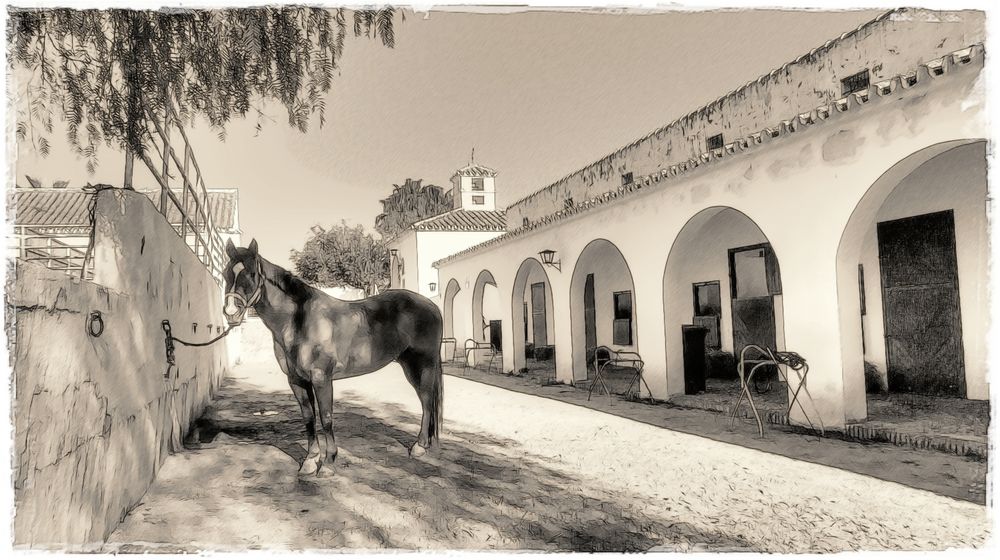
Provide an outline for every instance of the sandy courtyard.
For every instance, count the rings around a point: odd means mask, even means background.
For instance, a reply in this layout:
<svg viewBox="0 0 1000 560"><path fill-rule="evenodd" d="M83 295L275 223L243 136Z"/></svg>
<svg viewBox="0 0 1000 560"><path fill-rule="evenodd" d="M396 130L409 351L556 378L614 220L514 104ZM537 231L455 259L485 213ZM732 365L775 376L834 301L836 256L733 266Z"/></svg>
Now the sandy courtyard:
<svg viewBox="0 0 1000 560"><path fill-rule="evenodd" d="M305 454L305 438L298 408L277 366L264 350L247 356L201 421L191 448L168 459L149 492L108 541L110 550L379 549L528 549L589 551L691 550L822 551L890 549L940 549L983 545L989 534L987 508L861 475L655 427L584 408L451 377L445 378L445 430L441 448L417 460L405 453L418 431L418 399L397 367L335 383L339 453L336 476L325 479L296 476L297 463Z"/></svg>

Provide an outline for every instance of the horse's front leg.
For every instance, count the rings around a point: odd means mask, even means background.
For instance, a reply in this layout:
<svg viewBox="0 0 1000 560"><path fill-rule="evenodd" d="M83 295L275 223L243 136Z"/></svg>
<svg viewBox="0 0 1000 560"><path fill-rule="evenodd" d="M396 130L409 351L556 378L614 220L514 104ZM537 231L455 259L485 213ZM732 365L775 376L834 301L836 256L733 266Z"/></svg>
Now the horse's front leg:
<svg viewBox="0 0 1000 560"><path fill-rule="evenodd" d="M298 402L305 425L308 441L308 451L299 470L300 474L306 475L316 473L320 465L320 448L317 441L315 425L315 400L312 388L308 386L308 382L289 376L290 387Z"/></svg>
<svg viewBox="0 0 1000 560"><path fill-rule="evenodd" d="M308 440L308 449L307 454L299 470L300 474L312 474L316 472L319 466L319 447L316 439L315 422L315 401L313 392L309 382L290 370L286 353L276 338L274 344L274 352L280 368L287 377L292 391L300 407L300 411L304 422Z"/></svg>
<svg viewBox="0 0 1000 560"><path fill-rule="evenodd" d="M316 475L321 477L331 475L338 450L333 429L333 399L332 374L321 371L314 371L312 377L315 396L321 427L321 432L318 436L320 453L320 465Z"/></svg>

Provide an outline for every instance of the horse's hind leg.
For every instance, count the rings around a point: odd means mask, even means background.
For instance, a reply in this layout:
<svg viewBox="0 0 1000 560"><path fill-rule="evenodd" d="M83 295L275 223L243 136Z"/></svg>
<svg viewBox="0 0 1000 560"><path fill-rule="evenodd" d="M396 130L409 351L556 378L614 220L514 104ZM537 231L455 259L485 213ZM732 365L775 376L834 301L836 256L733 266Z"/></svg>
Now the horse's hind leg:
<svg viewBox="0 0 1000 560"><path fill-rule="evenodd" d="M422 455L438 439L441 416L441 369L439 356L423 356L411 350L406 350L398 360L407 379L415 389L421 402L422 408L421 428L416 441L410 449L410 455L416 457Z"/></svg>
<svg viewBox="0 0 1000 560"><path fill-rule="evenodd" d="M319 444L320 458L317 476L327 476L331 474L338 450L333 429L333 398L332 375L316 370L312 377L315 396L322 431L319 435Z"/></svg>

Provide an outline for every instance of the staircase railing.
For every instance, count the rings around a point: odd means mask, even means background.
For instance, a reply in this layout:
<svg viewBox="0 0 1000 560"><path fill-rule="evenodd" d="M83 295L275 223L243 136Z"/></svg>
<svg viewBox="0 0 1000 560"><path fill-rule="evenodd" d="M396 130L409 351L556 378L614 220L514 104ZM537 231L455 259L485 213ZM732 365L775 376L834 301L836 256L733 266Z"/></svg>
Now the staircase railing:
<svg viewBox="0 0 1000 560"><path fill-rule="evenodd" d="M160 187L158 209L220 284L222 281L222 271L225 264L223 242L218 230L201 169L194 154L190 141L172 104L168 104L162 120L146 108L147 121L151 126L147 129L150 149L140 157ZM124 187L132 188L134 155L130 150L126 155Z"/></svg>

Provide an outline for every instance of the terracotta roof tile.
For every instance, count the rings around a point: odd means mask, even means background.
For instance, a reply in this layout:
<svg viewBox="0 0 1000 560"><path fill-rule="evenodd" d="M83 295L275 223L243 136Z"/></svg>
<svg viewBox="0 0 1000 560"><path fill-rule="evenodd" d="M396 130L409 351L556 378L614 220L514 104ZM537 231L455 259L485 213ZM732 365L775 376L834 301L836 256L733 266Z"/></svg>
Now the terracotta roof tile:
<svg viewBox="0 0 1000 560"><path fill-rule="evenodd" d="M90 192L73 189L49 189L17 188L15 197L16 225L74 227L89 226L89 203L92 196ZM214 219L220 231L231 231L235 229L238 209L238 194L236 189L209 190L208 195L212 206ZM179 211L171 205L168 209L168 220L175 224L180 222ZM154 201L158 201L159 191L140 191Z"/></svg>
<svg viewBox="0 0 1000 560"><path fill-rule="evenodd" d="M475 164L471 164L456 171L455 175L463 176L488 177L494 177L498 174L495 170L486 166Z"/></svg>
<svg viewBox="0 0 1000 560"><path fill-rule="evenodd" d="M457 209L414 223L410 228L419 231L506 231L506 223L505 212L501 210L487 211L476 211Z"/></svg>

